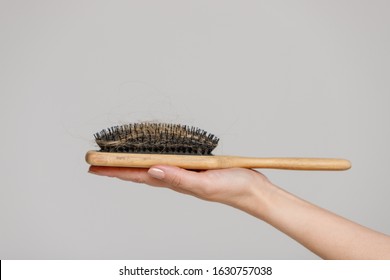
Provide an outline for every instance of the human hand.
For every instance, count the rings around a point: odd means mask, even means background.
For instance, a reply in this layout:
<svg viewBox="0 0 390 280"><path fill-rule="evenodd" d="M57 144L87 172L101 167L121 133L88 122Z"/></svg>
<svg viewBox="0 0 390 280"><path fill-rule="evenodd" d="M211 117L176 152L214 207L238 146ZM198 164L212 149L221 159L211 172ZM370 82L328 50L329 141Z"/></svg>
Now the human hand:
<svg viewBox="0 0 390 280"><path fill-rule="evenodd" d="M147 184L152 186L169 188L178 192L191 195L199 198L205 200L218 202L226 204L245 211L251 213L253 208L262 206L258 203L259 197L266 197L264 195L272 184L269 181L263 174L253 170L241 168L236 168L201 171L191 171L172 166L155 166L149 169L139 168L105 167L95 166L91 166L88 172L98 175L113 177L128 181Z"/></svg>
<svg viewBox="0 0 390 280"><path fill-rule="evenodd" d="M105 167L91 166L89 172L98 175L113 177L138 183L144 183L152 186L169 188L178 192L188 194L205 200L223 203L244 211L268 223L291 237L322 258L331 259L390 259L390 236L376 232L339 216L299 198L275 186L262 174L254 170L239 168L224 169L195 172L172 166L155 166L149 169L135 168Z"/></svg>

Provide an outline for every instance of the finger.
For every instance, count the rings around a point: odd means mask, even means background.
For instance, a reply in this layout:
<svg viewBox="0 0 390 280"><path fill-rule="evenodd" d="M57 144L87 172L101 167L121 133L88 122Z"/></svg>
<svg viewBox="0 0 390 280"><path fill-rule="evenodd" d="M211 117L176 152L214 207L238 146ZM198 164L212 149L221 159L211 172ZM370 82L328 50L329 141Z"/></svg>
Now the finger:
<svg viewBox="0 0 390 280"><path fill-rule="evenodd" d="M135 168L113 167L90 166L89 173L102 176L114 177L122 180L129 181L137 183L143 183L148 184L154 186L165 186L161 181L156 179L152 177L147 173L147 169L141 168Z"/></svg>
<svg viewBox="0 0 390 280"><path fill-rule="evenodd" d="M148 169L148 174L152 177L165 183L169 187L174 190L186 193L197 194L202 191L203 187L207 186L208 180L206 176L201 172L196 172L183 169L178 167L172 166L155 166Z"/></svg>
<svg viewBox="0 0 390 280"><path fill-rule="evenodd" d="M92 166L89 168L89 172L93 174L102 176L115 177L123 180L127 180L136 182L140 183L144 183L145 179L146 171L146 169L137 168L133 168L109 167Z"/></svg>

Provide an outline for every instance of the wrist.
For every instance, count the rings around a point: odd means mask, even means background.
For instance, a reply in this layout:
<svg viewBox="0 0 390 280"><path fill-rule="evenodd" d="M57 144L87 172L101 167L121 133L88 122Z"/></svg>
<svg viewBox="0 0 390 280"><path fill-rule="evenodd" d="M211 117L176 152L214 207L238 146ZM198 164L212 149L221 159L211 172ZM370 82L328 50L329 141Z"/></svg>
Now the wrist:
<svg viewBox="0 0 390 280"><path fill-rule="evenodd" d="M241 210L262 220L266 220L272 210L272 203L273 197L279 193L282 190L276 186L269 181L263 174L255 173L256 177L249 186L244 196L238 201L237 205L231 205Z"/></svg>

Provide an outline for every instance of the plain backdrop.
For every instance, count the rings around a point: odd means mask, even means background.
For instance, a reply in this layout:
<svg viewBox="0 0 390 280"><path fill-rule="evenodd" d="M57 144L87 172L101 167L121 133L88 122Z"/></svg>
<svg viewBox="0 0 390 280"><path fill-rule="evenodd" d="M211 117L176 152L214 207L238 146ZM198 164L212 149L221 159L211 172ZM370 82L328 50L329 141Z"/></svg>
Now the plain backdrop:
<svg viewBox="0 0 390 280"><path fill-rule="evenodd" d="M390 144L390 32L389 1L310 1L177 1L0 0L0 114L1 134L0 156L0 259L318 259L315 255L288 237L253 217L225 205L207 202L171 191L88 174L84 156L89 149L96 149L92 134L110 126L131 122L154 121L194 125L222 138L214 154L253 156L343 157L352 161L352 169L344 172L262 171L274 183L302 198L376 230L390 234L389 172Z"/></svg>

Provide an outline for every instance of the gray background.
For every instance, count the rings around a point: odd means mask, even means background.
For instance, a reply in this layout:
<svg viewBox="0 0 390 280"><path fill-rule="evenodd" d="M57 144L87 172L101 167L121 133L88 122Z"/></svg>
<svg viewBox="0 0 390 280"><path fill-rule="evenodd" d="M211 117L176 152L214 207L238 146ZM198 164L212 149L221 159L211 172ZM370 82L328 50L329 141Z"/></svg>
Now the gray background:
<svg viewBox="0 0 390 280"><path fill-rule="evenodd" d="M86 150L95 149L92 134L111 125L142 121L163 121L194 125L220 136L221 142L215 153L248 156L281 156L344 157L352 160L353 168L346 172L304 172L263 170L265 174L276 184L305 199L364 225L383 232L390 232L389 175L390 34L389 1L106 1L0 0L0 122L1 126L0 165L0 259L7 259L279 259L314 259L318 258L288 237L255 218L224 205L207 202L170 191L88 174L84 156Z"/></svg>

